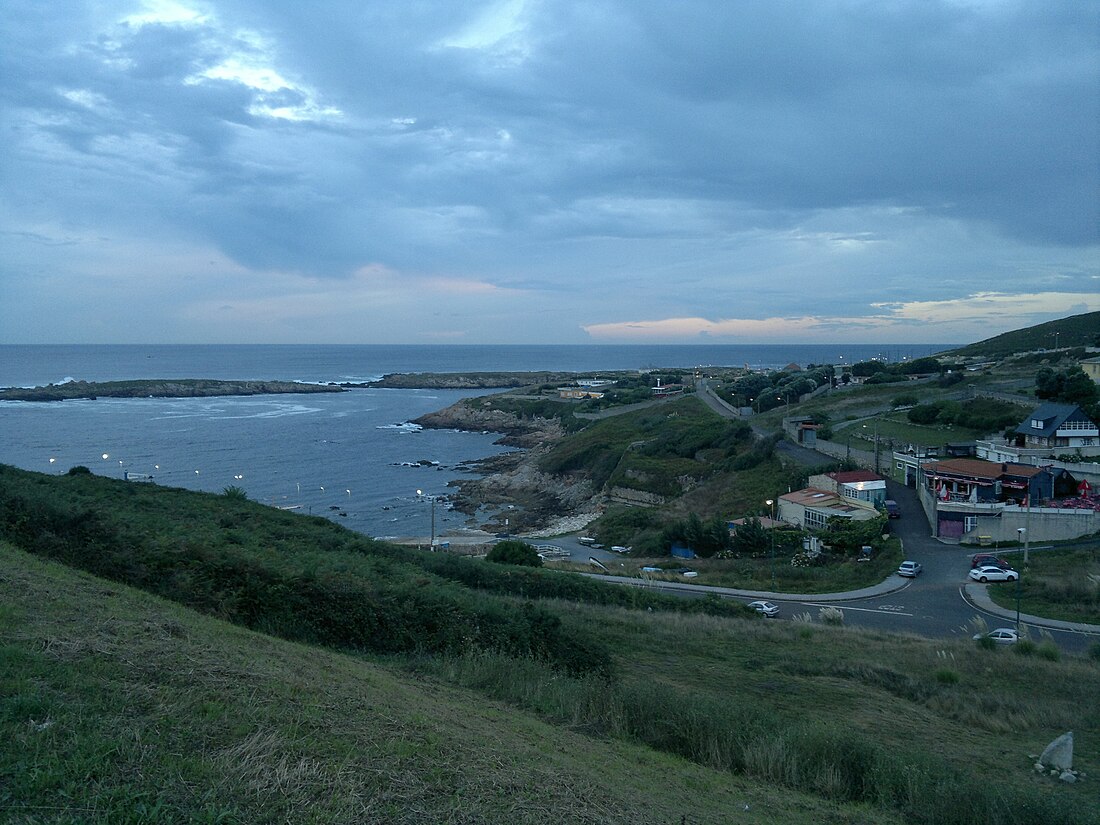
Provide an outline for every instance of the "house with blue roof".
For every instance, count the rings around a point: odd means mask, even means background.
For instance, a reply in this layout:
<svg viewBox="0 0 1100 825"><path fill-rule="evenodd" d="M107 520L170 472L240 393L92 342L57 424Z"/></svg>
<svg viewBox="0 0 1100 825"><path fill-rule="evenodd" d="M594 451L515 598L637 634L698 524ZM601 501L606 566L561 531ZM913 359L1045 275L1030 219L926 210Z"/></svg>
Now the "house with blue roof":
<svg viewBox="0 0 1100 825"><path fill-rule="evenodd" d="M1032 449L1048 449L1053 453L1079 452L1088 455L1100 452L1100 429L1079 406L1070 404L1046 403L1038 408L1015 429L1015 446Z"/></svg>

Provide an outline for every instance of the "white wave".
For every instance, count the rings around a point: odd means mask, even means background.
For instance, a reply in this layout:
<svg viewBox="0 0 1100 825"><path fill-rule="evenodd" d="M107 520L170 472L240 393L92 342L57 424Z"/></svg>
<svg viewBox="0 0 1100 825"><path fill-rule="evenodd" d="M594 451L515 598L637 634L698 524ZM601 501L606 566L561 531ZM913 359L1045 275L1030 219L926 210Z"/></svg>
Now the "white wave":
<svg viewBox="0 0 1100 825"><path fill-rule="evenodd" d="M399 424L394 424L378 425L375 429L389 429L407 432L418 432L423 429L421 425L410 422L406 422Z"/></svg>

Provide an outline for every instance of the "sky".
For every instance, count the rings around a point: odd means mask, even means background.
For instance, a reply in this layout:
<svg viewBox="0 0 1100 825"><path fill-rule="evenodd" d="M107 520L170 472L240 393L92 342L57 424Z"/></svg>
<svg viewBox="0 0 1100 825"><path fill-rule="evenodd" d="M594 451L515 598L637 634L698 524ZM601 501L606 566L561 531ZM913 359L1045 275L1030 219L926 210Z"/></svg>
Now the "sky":
<svg viewBox="0 0 1100 825"><path fill-rule="evenodd" d="M1056 0L714 0L505 0L481 3L426 0L149 0L145 2L5 0L0 30L0 343L964 343L1100 307L1100 3Z"/></svg>

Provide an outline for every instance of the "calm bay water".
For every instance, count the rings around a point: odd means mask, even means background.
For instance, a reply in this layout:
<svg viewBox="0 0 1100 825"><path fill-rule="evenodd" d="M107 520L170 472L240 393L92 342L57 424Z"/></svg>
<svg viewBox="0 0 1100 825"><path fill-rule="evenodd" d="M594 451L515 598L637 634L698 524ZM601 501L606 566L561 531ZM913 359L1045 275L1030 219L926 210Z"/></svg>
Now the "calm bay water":
<svg viewBox="0 0 1100 825"><path fill-rule="evenodd" d="M431 505L415 491L445 496L448 482L465 476L459 463L501 452L494 434L422 430L406 425L410 420L478 392L364 389L335 394L202 399L108 399L46 403L0 402L0 462L41 472L62 472L79 463L100 474L121 477L125 472L151 474L157 483L218 493L229 485L241 486L253 500L328 516L368 535L428 535ZM558 370L579 372L704 365L779 367L792 363L854 362L873 357L920 357L948 348L942 346L354 346L23 346L0 346L0 386L35 386L71 380L101 381L146 378L287 379L315 382L364 381L387 373ZM437 527L441 533L464 525L463 516L437 508Z"/></svg>

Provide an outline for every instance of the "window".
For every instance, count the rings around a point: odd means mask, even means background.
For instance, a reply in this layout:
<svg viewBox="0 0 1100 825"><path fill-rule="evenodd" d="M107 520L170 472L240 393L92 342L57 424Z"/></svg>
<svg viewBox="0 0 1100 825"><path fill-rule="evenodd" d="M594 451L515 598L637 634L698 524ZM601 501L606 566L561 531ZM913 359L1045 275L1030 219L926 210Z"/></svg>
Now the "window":
<svg viewBox="0 0 1100 825"><path fill-rule="evenodd" d="M1036 419L1032 419L1031 424L1032 429L1043 429L1043 421Z"/></svg>
<svg viewBox="0 0 1100 825"><path fill-rule="evenodd" d="M807 508L805 512L804 522L806 527L821 528L825 527L827 520L827 516L823 513Z"/></svg>
<svg viewBox="0 0 1100 825"><path fill-rule="evenodd" d="M965 516L964 519L964 531L969 532L977 528L978 518L975 516Z"/></svg>

